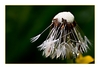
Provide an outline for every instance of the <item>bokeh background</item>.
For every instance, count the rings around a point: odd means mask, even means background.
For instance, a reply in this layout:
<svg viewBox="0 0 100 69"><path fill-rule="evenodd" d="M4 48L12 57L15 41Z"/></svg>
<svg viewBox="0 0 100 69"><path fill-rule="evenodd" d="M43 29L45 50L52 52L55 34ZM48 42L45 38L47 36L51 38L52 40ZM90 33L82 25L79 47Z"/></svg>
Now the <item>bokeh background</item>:
<svg viewBox="0 0 100 69"><path fill-rule="evenodd" d="M94 17L95 9L94 5L61 5L24 5L6 5L5 8L5 16L6 24L5 22L6 28L6 37L5 56L5 63L64 63L68 62L68 60L56 59L46 58L43 56L42 55L42 51L38 51L40 50L36 47L38 46L45 40L49 32L49 28L36 42L32 43L30 42L30 38L37 35L43 31L46 27L50 25L53 17L58 13L64 11L70 11L75 16L75 20L76 20L79 26L84 33L92 43L92 46L90 46L90 51L89 49L87 53L83 54L84 56L86 55L90 55L94 58L95 58L94 55L95 55L94 52L95 49L94 44L94 24L95 26Z"/></svg>

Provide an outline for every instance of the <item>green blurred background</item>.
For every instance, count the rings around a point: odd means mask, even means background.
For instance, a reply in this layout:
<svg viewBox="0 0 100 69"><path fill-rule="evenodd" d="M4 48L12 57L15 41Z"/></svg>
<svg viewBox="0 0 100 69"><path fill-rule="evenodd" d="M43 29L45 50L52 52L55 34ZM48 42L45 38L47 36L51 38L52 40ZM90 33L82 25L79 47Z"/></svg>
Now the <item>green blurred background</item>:
<svg viewBox="0 0 100 69"><path fill-rule="evenodd" d="M48 57L49 58L44 58L46 57L42 56L42 51L38 51L40 50L36 47L38 46L45 40L49 32L49 30L46 31L36 42L32 43L30 42L30 38L34 36L35 36L43 31L46 27L50 25L53 17L58 13L64 11L70 11L75 16L75 20L76 20L79 26L92 43L92 46L90 46L90 51L89 49L87 53L83 54L84 56L86 55L90 55L94 58L94 25L94 12L95 8L94 5L68 5L35 5L7 5L5 6L6 12L5 10L6 16L6 44L5 62L8 63L65 63L67 62L66 58L65 60L57 59L52 59Z"/></svg>

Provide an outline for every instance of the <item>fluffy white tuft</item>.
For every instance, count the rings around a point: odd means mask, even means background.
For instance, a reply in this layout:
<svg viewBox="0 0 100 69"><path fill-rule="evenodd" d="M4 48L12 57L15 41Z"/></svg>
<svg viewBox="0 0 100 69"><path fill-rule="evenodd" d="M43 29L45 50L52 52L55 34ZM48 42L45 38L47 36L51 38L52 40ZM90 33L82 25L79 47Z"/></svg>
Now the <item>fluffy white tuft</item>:
<svg viewBox="0 0 100 69"><path fill-rule="evenodd" d="M59 22L62 22L62 18L66 20L68 21L66 22L72 23L74 20L74 15L70 12L61 12L57 14L53 19L56 19L57 18Z"/></svg>

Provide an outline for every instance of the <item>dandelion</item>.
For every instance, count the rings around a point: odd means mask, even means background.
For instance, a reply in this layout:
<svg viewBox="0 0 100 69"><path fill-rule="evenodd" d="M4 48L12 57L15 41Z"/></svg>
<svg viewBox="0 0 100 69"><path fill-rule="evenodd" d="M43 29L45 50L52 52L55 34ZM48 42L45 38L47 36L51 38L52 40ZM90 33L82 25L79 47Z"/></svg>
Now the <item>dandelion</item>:
<svg viewBox="0 0 100 69"><path fill-rule="evenodd" d="M94 60L90 55L82 56L82 54L79 54L79 55L75 60L76 63L81 64L87 64L93 62Z"/></svg>
<svg viewBox="0 0 100 69"><path fill-rule="evenodd" d="M52 28L51 29L45 41L40 45L37 47L41 50L43 50L43 55L46 57L50 56L52 59L55 58L62 58L62 59L70 57L68 58L75 58L79 56L79 53L83 53L87 52L87 49L89 49L89 45L88 47L89 43L91 46L91 44L87 37L86 36L82 36L80 32L77 28L78 28L78 26L74 18L74 15L70 12L61 12L57 14L52 20L52 22L43 32L36 36L32 38L31 37L31 42L35 42L48 28Z"/></svg>

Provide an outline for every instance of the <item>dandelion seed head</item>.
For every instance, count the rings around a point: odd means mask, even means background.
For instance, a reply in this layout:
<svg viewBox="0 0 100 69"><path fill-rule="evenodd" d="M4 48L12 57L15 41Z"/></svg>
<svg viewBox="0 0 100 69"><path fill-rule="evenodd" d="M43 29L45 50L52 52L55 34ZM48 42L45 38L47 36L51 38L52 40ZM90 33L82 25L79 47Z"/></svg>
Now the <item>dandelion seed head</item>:
<svg viewBox="0 0 100 69"><path fill-rule="evenodd" d="M61 12L57 14L53 19L58 19L58 22L62 23L62 18L66 20L68 23L72 23L74 20L74 15L70 12Z"/></svg>
<svg viewBox="0 0 100 69"><path fill-rule="evenodd" d="M70 12L61 12L57 14L53 19L51 24L41 33L35 37L32 38L31 41L34 42L40 37L42 33L43 33L50 27L51 27L50 30L50 31L46 39L42 44L37 47L44 52L43 53L43 54L46 58L50 56L52 59L55 58L60 58L64 59L65 58L70 58L68 57L73 58L71 57L75 58L79 56L79 53L83 53L88 51L86 50L89 49L88 44L92 45L91 44L91 43L86 36L82 37L82 36L79 30L78 30L76 25L77 25L75 20L74 19L74 15Z"/></svg>

